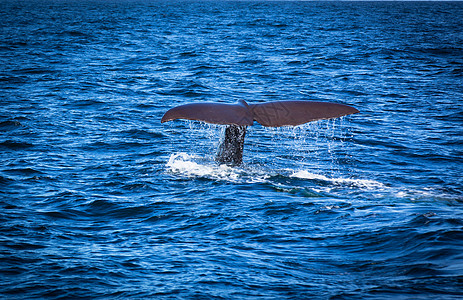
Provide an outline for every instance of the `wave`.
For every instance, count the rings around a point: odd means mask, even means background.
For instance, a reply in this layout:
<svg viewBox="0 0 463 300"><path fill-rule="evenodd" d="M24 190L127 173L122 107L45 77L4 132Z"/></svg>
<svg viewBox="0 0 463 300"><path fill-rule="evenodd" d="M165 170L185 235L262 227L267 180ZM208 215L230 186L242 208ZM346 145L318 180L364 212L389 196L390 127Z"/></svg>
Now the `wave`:
<svg viewBox="0 0 463 300"><path fill-rule="evenodd" d="M120 131L121 135L127 138L131 138L147 140L151 140L155 139L164 138L165 136L163 133L157 132L150 130L140 129L134 128L136 129L131 129Z"/></svg>
<svg viewBox="0 0 463 300"><path fill-rule="evenodd" d="M7 120L7 121L0 122L0 132L5 131L11 131L18 128L23 127L25 126L20 123L21 122L11 120Z"/></svg>
<svg viewBox="0 0 463 300"><path fill-rule="evenodd" d="M8 140L0 143L0 148L6 148L12 150L20 150L29 148L34 146L35 145L30 143L24 142L15 141L11 140Z"/></svg>
<svg viewBox="0 0 463 300"><path fill-rule="evenodd" d="M373 180L364 179L342 178L343 177L337 178L330 178L324 175L314 173L304 170L298 170L289 176L304 179L315 180L327 182L336 185L344 185L360 187L370 189L381 188L385 188L385 185L383 183Z"/></svg>
<svg viewBox="0 0 463 300"><path fill-rule="evenodd" d="M337 177L331 178L322 174L312 173L306 170L282 169L278 170L268 169L259 165L244 165L240 167L232 167L225 165L220 165L210 159L196 155L192 155L183 152L179 153L171 154L166 165L170 173L191 178L192 177L205 178L224 181L254 183L258 182L279 181L296 178L319 182L323 182L323 186L329 185L344 186L352 186L369 189L381 188L385 188L384 184L374 180Z"/></svg>
<svg viewBox="0 0 463 300"><path fill-rule="evenodd" d="M401 201L424 202L437 200L446 203L460 203L463 199L454 193L442 189L438 187L398 186L373 179L356 178L356 174L341 174L334 176L302 169L292 168L275 169L271 166L253 165L245 164L239 167L232 167L225 165L220 165L208 157L204 157L182 152L171 154L165 166L167 172L175 176L191 179L202 179L242 184L262 184L274 190L291 194L296 194L306 197L334 197L350 195L370 201Z"/></svg>

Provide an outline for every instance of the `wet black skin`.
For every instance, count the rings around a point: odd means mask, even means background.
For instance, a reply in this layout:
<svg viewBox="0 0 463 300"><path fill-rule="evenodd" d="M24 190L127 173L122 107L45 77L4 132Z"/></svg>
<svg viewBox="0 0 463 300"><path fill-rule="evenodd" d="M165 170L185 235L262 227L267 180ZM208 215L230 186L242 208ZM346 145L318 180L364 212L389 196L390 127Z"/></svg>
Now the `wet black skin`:
<svg viewBox="0 0 463 300"><path fill-rule="evenodd" d="M242 160L244 144L244 140L246 132L246 126L228 125L225 130L225 136L218 148L216 159L215 159L218 163L225 164L232 166L236 166L241 164Z"/></svg>

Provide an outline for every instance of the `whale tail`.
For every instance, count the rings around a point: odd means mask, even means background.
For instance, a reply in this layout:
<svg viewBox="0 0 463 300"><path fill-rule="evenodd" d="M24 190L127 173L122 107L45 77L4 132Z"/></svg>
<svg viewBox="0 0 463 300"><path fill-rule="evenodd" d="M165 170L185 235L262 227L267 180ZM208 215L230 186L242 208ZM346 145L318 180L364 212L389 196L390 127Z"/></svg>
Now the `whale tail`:
<svg viewBox="0 0 463 300"><path fill-rule="evenodd" d="M266 127L297 126L309 122L318 120L336 118L351 114L358 113L358 110L350 106L342 104L326 102L304 101L278 101L248 105L245 101L241 100L235 104L213 103L196 103L183 105L175 107L167 111L161 119L161 123L178 119L197 120L213 124L246 126L253 125L254 120L255 121Z"/></svg>
<svg viewBox="0 0 463 300"><path fill-rule="evenodd" d="M308 122L325 119L329 119L341 117L347 115L358 113L358 110L350 106L341 104L326 102L304 101L277 101L258 104L247 104L245 101L241 100L234 104L214 103L196 103L183 105L175 107L167 111L162 118L160 123L178 119L196 120L213 124L228 125L225 131L225 137L220 146L216 157L216 161L232 165L239 165L242 161L242 156L246 126L252 125L255 121L266 127L297 126Z"/></svg>

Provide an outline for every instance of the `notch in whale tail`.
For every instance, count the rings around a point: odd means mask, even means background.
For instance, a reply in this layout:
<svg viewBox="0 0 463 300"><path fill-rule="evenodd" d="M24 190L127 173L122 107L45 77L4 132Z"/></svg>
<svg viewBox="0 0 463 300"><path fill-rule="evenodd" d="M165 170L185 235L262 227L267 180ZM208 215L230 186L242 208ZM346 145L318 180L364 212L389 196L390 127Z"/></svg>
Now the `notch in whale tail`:
<svg viewBox="0 0 463 300"><path fill-rule="evenodd" d="M196 103L183 105L175 107L167 111L161 119L161 123L178 119L196 120L208 123L226 125L249 126L255 121L266 127L294 126L317 120L337 118L347 115L358 113L358 110L350 106L341 104L326 102L304 101L278 101L248 105L245 101L241 100L235 104L213 103Z"/></svg>
<svg viewBox="0 0 463 300"><path fill-rule="evenodd" d="M178 119L197 120L213 124L228 125L225 131L225 137L219 147L216 159L217 162L232 165L240 165L242 161L242 155L246 130L246 126L252 125L255 121L267 127L296 126L309 122L319 120L336 118L352 114L358 113L358 110L350 106L341 104L326 102L302 101L278 101L248 105L245 101L241 100L234 104L212 103L196 103L183 105L175 107L167 111L161 119L161 123Z"/></svg>

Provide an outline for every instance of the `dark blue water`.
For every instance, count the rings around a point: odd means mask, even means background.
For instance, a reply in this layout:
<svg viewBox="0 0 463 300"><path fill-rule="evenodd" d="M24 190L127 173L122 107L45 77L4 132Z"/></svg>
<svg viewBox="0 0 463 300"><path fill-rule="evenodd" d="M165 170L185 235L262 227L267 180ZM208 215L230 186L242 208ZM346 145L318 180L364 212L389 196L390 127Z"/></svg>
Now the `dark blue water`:
<svg viewBox="0 0 463 300"><path fill-rule="evenodd" d="M462 299L463 289L463 2L240 2L76 1L1 1L0 13L0 299L116 298L258 299ZM241 98L252 104L280 100L311 100L336 102L355 106L361 113L340 119L312 123L294 128L267 129L257 124L248 129L242 167L218 166L213 159L223 128L197 122L179 121L159 124L164 111L181 104L207 101L233 103Z"/></svg>

